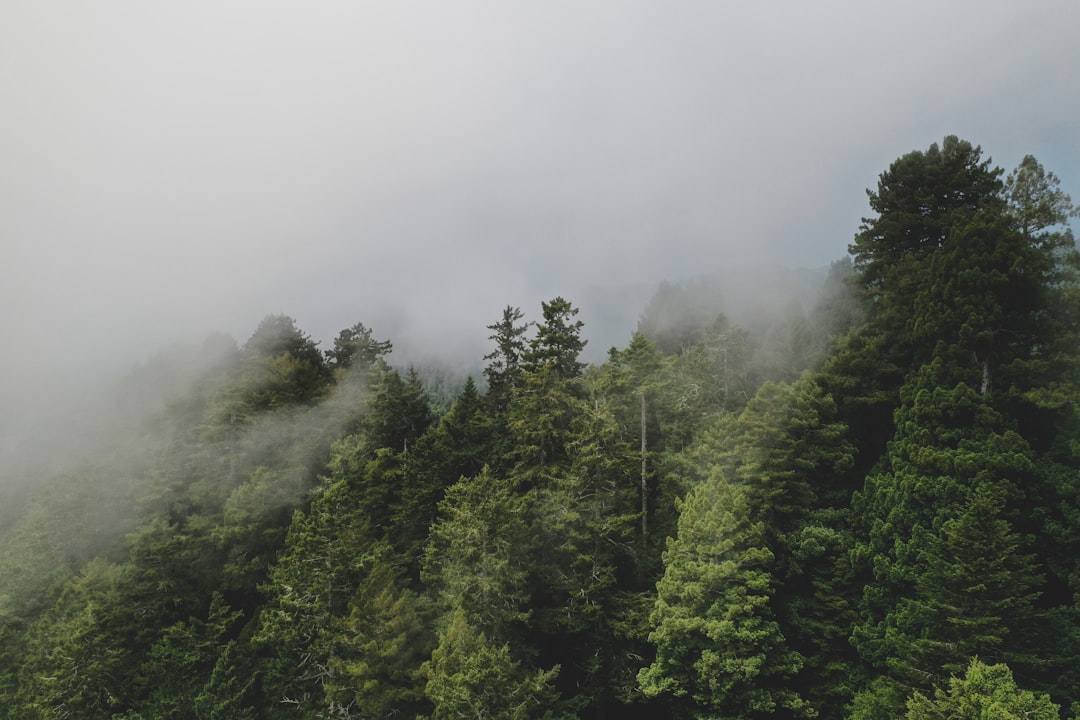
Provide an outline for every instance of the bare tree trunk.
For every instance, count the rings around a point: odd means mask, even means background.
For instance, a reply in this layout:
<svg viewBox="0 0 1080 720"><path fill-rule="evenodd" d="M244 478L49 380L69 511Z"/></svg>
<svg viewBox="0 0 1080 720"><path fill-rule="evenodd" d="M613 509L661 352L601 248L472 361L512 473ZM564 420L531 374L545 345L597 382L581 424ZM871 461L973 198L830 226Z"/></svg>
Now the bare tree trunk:
<svg viewBox="0 0 1080 720"><path fill-rule="evenodd" d="M992 378L989 363L987 360L983 360L982 365L982 379L980 391L980 394L984 396L990 394L992 387Z"/></svg>
<svg viewBox="0 0 1080 720"><path fill-rule="evenodd" d="M640 448L641 456L641 516L643 544L647 544L648 532L648 496L646 456L647 448L646 407L646 400L645 393L642 391L641 400L641 430L640 434L641 442Z"/></svg>

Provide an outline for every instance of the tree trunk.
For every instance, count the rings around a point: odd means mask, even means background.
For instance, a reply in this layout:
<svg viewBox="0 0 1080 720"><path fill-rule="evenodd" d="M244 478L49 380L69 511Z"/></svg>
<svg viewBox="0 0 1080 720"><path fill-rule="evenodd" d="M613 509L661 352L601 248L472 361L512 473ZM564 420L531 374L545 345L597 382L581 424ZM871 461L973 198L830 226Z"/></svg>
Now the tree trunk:
<svg viewBox="0 0 1080 720"><path fill-rule="evenodd" d="M984 396L990 394L992 387L992 378L989 363L987 360L983 360L982 365L982 380L980 390L980 394Z"/></svg>
<svg viewBox="0 0 1080 720"><path fill-rule="evenodd" d="M640 447L641 457L641 516L643 544L647 544L648 532L648 496L646 456L647 448L646 409L646 400L645 393L642 391L641 400L641 429L640 433L641 443Z"/></svg>

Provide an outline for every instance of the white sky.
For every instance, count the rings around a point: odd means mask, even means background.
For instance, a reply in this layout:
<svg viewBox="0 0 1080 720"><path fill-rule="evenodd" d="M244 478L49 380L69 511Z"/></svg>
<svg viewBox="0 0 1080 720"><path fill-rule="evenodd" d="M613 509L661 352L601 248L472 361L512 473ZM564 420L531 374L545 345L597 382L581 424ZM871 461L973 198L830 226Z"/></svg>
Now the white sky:
<svg viewBox="0 0 1080 720"><path fill-rule="evenodd" d="M538 316L538 301L582 287L676 278L739 263L775 260L794 266L819 266L841 257L867 208L864 191L896 157L954 134L978 144L1008 171L1031 152L1080 200L1080 4L1074 0L857 2L529 1L5 0L0 8L0 332L4 340L0 408L23 407L46 387L60 388L93 370L140 360L174 337L191 338L219 329L244 341L264 314L284 311L325 345L340 329L362 320L384 338L456 349L481 339L507 303Z"/></svg>

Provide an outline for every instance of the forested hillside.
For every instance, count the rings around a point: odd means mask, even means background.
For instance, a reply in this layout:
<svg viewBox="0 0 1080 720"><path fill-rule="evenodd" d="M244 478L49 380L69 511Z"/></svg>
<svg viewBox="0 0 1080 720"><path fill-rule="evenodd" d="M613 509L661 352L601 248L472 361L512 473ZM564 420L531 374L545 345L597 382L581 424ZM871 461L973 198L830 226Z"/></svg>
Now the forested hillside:
<svg viewBox="0 0 1080 720"><path fill-rule="evenodd" d="M317 718L820 718L824 719L1065 718L1080 714L1080 263L1067 222L1077 213L1055 176L1030 156L1008 175L965 140L949 138L892 162L869 193L869 214L811 306L758 329L733 323L745 310L712 306L690 287L666 286L643 311L639 331L598 365L582 362L586 331L572 302L559 296L532 310L493 308L484 373L453 388L424 386L436 369L394 367L391 343L358 321L323 351L289 316L269 315L243 344L213 340L191 364L203 368L196 383L134 432L28 490L7 492L0 524L0 717L21 720L313 720Z"/></svg>

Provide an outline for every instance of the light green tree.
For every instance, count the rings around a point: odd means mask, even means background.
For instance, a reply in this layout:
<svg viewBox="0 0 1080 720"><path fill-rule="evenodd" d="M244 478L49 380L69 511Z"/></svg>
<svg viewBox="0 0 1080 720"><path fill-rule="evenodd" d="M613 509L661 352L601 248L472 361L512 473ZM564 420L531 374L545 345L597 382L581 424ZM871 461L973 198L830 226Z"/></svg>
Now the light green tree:
<svg viewBox="0 0 1080 720"><path fill-rule="evenodd" d="M665 572L657 587L657 601L651 618L655 628L648 638L656 647L656 659L638 675L641 688L646 697L667 696L678 716L694 718L721 717L742 720L770 717L813 717L813 709L787 682L800 670L804 658L789 649L769 605L774 592L770 570L774 557L766 545L764 524L752 521L746 492L730 484L721 471L715 470L706 481L696 486L681 505L677 537L671 539L664 555Z"/></svg>
<svg viewBox="0 0 1080 720"><path fill-rule="evenodd" d="M559 669L529 672L512 655L509 645L490 641L485 634L471 626L463 609L451 613L447 627L440 635L438 644L425 668L427 678L426 693L434 708L430 720L532 720L536 718L554 720L558 717L547 710L557 695L551 686Z"/></svg>
<svg viewBox="0 0 1080 720"><path fill-rule="evenodd" d="M1060 720L1059 709L1047 695L1018 688L1010 669L1005 664L987 665L975 658L971 662L963 678L951 677L947 686L936 689L932 699L917 691L908 701L906 720L1045 720Z"/></svg>

